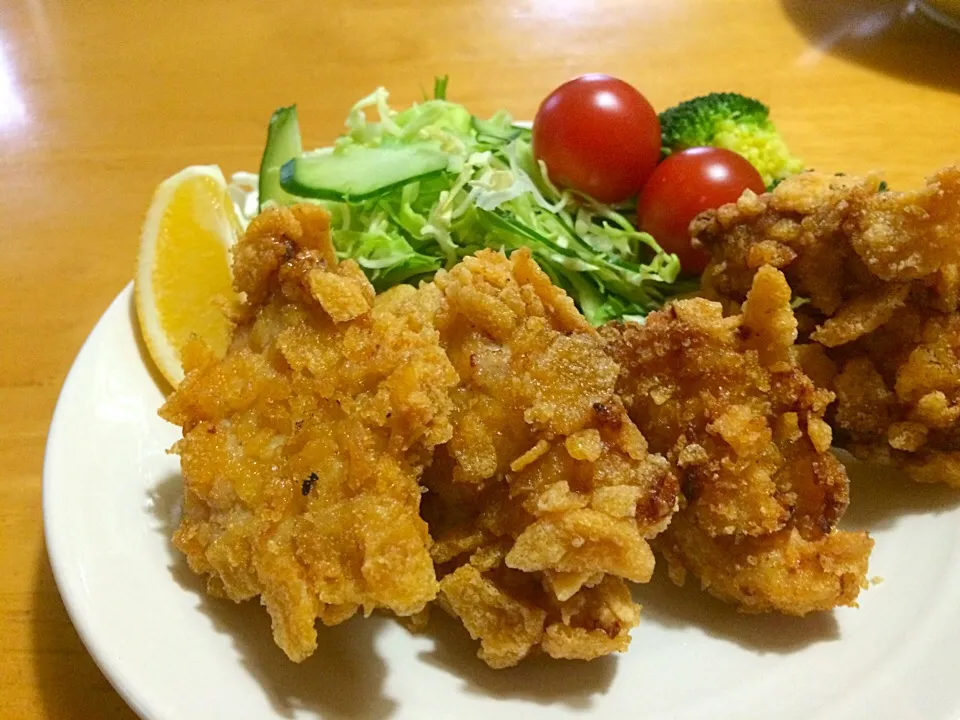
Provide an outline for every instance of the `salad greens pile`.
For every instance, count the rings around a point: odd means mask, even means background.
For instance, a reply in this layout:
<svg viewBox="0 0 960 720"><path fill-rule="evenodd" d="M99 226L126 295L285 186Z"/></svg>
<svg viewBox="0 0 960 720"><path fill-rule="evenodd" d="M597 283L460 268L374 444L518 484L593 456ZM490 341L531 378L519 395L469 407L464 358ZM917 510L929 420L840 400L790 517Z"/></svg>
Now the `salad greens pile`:
<svg viewBox="0 0 960 720"><path fill-rule="evenodd" d="M436 81L433 97L400 112L390 107L386 90L380 88L354 105L346 119L346 131L331 148L302 153L295 106L274 112L259 179L259 208L305 200L322 204L332 213L332 238L339 256L356 260L378 290L402 283L415 283L481 249L511 250L527 246L553 282L571 295L587 319L596 326L617 318L643 317L663 304L667 297L696 288L696 281L678 281L681 266L675 255L665 253L648 233L636 231L628 210L599 203L575 191L558 189L549 181L544 166L533 158L530 129L516 124L508 113L502 111L487 119L476 118L462 105L446 100L446 77Z"/></svg>

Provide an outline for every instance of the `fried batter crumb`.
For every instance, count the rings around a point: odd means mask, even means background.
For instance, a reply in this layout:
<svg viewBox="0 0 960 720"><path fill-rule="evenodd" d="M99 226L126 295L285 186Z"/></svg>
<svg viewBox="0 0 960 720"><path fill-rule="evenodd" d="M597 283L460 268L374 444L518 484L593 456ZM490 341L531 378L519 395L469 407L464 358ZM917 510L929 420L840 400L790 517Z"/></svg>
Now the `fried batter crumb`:
<svg viewBox="0 0 960 720"><path fill-rule="evenodd" d="M653 573L654 557L648 542L665 528L677 506L679 486L664 457L648 453L644 438L630 420L615 389L620 367L605 354L600 338L573 306L572 301L538 268L526 250L507 256L486 250L437 275L434 285L441 295L436 327L461 380L454 394L453 435L424 476L423 512L436 543L432 550L440 578L440 604L456 616L480 643L480 657L493 667L509 667L538 649L553 657L588 659L625 649L640 613L623 580L646 583Z"/></svg>
<svg viewBox="0 0 960 720"><path fill-rule="evenodd" d="M664 457L651 454L614 390L620 367L605 354L599 336L523 250L510 257L485 250L417 288L401 285L377 296L357 265L335 260L325 211L310 205L265 211L253 221L233 252L236 288L246 296L233 341L224 359L197 345L185 351L186 378L160 412L184 430L177 446L184 476L185 514L173 540L213 594L239 601L259 595L273 620L275 642L296 662L308 657L317 645L315 621L331 625L379 608L410 618L409 626L422 629L434 598L480 641L480 656L493 667L511 666L536 650L555 657L587 659L625 649L640 615L624 581L647 582L655 561L648 542L665 528L678 505L679 485Z"/></svg>
<svg viewBox="0 0 960 720"><path fill-rule="evenodd" d="M253 223L234 251L236 285L248 298L231 346L222 360L197 345L185 352L186 378L161 409L161 416L183 427L183 437L174 448L181 458L185 496L184 515L173 539L195 572L206 576L209 592L238 602L258 595L272 618L275 641L293 661L302 661L317 648L315 621L336 625L358 612L384 608L404 616L420 612L438 593L426 523L418 515L421 493L416 480L437 446L452 436L450 391L458 379L432 326L433 308L410 287L377 296L356 265L336 262L329 238L326 212L311 206L264 211Z"/></svg>
<svg viewBox="0 0 960 720"><path fill-rule="evenodd" d="M734 203L700 216L691 227L696 241L711 252L712 260L702 279L706 294L733 309L744 300L761 263L768 260L783 270L794 295L809 301L797 310L808 348L820 348L819 356L808 351L801 363L818 384L836 391L837 401L833 417L835 442L863 460L902 468L918 482L940 482L960 487L960 176L960 165L938 171L922 189L911 192L882 191L877 177L857 178L805 173L784 181L772 192L753 199L749 209Z"/></svg>
<svg viewBox="0 0 960 720"><path fill-rule="evenodd" d="M656 452L664 453L680 474L684 505L665 532L653 542L667 560L671 579L681 585L690 572L706 591L749 612L775 611L796 615L855 603L860 589L866 587L867 562L873 543L866 533L838 531L835 526L848 505L849 484L844 468L830 452L831 431L822 416L833 395L817 387L802 371L793 345L798 328L789 307L790 291L783 274L768 265L758 269L740 315L725 318L720 304L701 299L680 300L649 316L644 324L614 325L603 330L611 355L622 367L618 388L630 415Z"/></svg>
<svg viewBox="0 0 960 720"><path fill-rule="evenodd" d="M879 198L875 180L829 180L810 174L697 219L695 230L715 256L705 285L724 305L701 298L677 301L638 324L593 328L523 249L508 256L485 249L415 288L401 285L377 296L358 265L335 257L327 213L313 204L271 209L256 217L234 249L234 285L244 297L231 347L221 359L197 342L184 350L185 379L160 412L184 431L176 447L184 477L184 514L173 540L213 594L237 602L259 596L273 622L274 640L292 660L300 662L317 649L316 621L329 625L380 609L394 613L413 631L426 629L433 606L457 618L479 645L478 656L494 669L513 666L535 653L583 661L626 650L641 614L627 584L649 582L658 550L674 583L693 576L707 592L748 612L804 613L857 603L873 542L867 534L836 529L850 499L846 472L829 450L835 436L860 457L909 466L916 479L960 483L960 382L959 255L938 229L955 221L946 204L960 178L945 172L921 194ZM927 255L902 241L900 232L928 238ZM790 307L798 293L810 301L796 313ZM847 243L821 242L830 232Z"/></svg>

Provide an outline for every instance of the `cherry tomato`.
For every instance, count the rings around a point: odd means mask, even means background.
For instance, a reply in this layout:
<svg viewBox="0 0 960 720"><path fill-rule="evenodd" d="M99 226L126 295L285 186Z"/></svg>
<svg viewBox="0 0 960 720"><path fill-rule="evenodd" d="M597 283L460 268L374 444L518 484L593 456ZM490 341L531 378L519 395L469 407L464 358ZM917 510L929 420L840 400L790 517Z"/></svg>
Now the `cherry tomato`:
<svg viewBox="0 0 960 720"><path fill-rule="evenodd" d="M632 86L621 80L603 74L587 74L566 82L547 96L538 109L532 128L534 156L546 164L550 179L558 185L581 191L602 202L615 203L636 196L654 169L660 157L661 139L659 119L651 104Z"/></svg>
<svg viewBox="0 0 960 720"><path fill-rule="evenodd" d="M765 186L759 173L745 158L730 150L708 147L697 147L670 155L659 164L644 187L638 200L637 217L639 227L653 236L664 250L677 254L684 273L699 274L706 268L709 257L706 251L692 246L689 231L690 222L701 212L737 200L747 188L759 194L765 191Z"/></svg>

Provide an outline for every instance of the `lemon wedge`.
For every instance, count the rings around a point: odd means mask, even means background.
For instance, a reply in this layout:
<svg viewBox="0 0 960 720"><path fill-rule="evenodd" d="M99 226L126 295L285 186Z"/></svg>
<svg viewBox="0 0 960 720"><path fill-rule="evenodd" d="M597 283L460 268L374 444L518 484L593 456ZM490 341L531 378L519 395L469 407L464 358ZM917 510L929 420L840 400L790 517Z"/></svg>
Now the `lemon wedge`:
<svg viewBox="0 0 960 720"><path fill-rule="evenodd" d="M174 387L183 379L180 351L191 338L199 337L221 356L226 350L234 327L223 310L239 299L232 286L230 250L242 229L222 172L215 166L190 166L170 177L157 187L142 229L134 286L136 311L147 350L161 373Z"/></svg>

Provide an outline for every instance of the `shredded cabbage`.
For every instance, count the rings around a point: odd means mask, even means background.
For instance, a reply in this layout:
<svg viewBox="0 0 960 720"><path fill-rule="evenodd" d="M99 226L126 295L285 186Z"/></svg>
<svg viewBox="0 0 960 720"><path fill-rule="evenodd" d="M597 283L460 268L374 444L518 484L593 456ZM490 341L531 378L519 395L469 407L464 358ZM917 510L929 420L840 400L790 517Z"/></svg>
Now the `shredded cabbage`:
<svg viewBox="0 0 960 720"><path fill-rule="evenodd" d="M400 283L417 282L483 248L509 251L521 247L529 247L554 283L568 291L592 325L599 325L614 319L638 319L661 306L669 296L693 289L689 282L678 281L680 266L677 256L665 253L650 235L636 230L627 212L555 186L547 178L546 168L532 157L530 129L514 123L510 115L502 110L486 121L476 118L461 105L445 100L446 84L438 82L435 97L400 112L390 108L388 91L381 87L355 104L348 114L345 133L335 141L337 149L352 145L374 146L432 141L451 156L447 172L437 178L406 184L374 199L347 203L323 201L333 216L332 237L339 256L356 260L378 290ZM248 221L257 213L256 176L238 172L230 188L241 216Z"/></svg>

